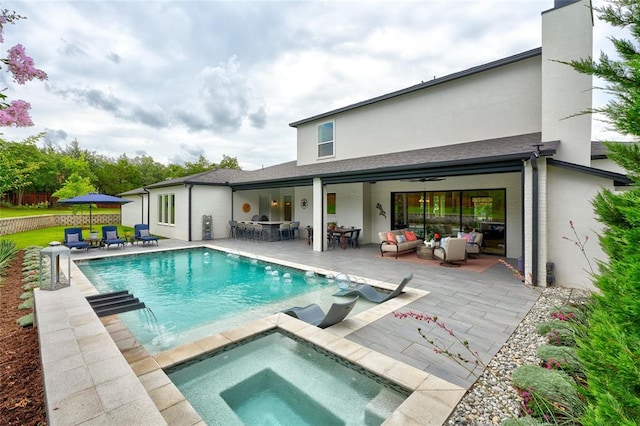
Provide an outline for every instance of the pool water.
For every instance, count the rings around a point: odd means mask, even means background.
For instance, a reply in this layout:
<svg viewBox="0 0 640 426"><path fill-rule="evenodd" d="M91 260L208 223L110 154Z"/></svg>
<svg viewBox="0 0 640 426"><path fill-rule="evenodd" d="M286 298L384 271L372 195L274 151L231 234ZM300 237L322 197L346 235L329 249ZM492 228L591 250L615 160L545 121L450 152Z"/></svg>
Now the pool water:
<svg viewBox="0 0 640 426"><path fill-rule="evenodd" d="M326 280L313 275L305 277L305 271L285 267L206 248L198 248L123 256L75 262L100 293L127 290L142 301L150 309L125 313L119 315L137 339L152 354L234 326L291 306L288 302L297 296L325 290L332 291Z"/></svg>
<svg viewBox="0 0 640 426"><path fill-rule="evenodd" d="M171 368L167 372L169 377L208 425L379 425L407 398L409 392L309 343L282 332L272 332L234 345L230 348Z"/></svg>

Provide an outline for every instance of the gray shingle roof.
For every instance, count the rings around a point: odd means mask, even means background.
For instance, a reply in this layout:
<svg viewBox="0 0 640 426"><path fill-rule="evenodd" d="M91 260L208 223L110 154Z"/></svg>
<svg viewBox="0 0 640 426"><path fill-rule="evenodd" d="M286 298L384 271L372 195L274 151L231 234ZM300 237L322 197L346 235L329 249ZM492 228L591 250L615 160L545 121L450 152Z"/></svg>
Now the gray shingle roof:
<svg viewBox="0 0 640 426"><path fill-rule="evenodd" d="M536 145L540 145L541 155L547 156L555 154L560 142L556 141L541 143L541 132L521 135L392 153L298 166L296 160L252 171L225 169L218 169L189 176L167 180L147 186L147 188L155 188L178 185L219 185L237 187L245 187L259 184L263 186L274 185L281 186L310 185L314 177L337 179L384 171L392 174L401 172L410 175L428 175L430 170L437 170L438 174L445 175L448 167L468 167L472 169L475 165L491 163L499 164L504 161L520 161L528 159L536 149ZM601 142L591 142L591 158L605 158L606 148ZM118 195L134 195L146 192L142 187Z"/></svg>
<svg viewBox="0 0 640 426"><path fill-rule="evenodd" d="M383 171L387 172L400 171L422 173L432 168L443 168L455 166L480 164L484 163L527 159L535 149L535 144L541 144L541 133L529 134L422 149L341 160L324 162L298 166L296 160L253 171L219 169L190 176L168 180L150 185L146 188L154 188L186 184L207 185L249 186L257 184L302 185L311 184L314 177L346 177L366 173ZM559 142L548 142L540 146L544 156L554 154Z"/></svg>
<svg viewBox="0 0 640 426"><path fill-rule="evenodd" d="M147 188L154 188L179 185L197 184L198 185L226 185L238 179L238 177L251 172L241 170L229 169L215 169L210 171L204 172L198 174L182 177L170 179L152 184L147 186Z"/></svg>
<svg viewBox="0 0 640 426"><path fill-rule="evenodd" d="M244 174L232 183L237 184L251 182L306 177L310 178L352 174L358 172L397 168L402 169L418 168L422 169L457 164L472 164L487 161L495 161L527 158L535 149L533 145L541 143L541 133L536 133L436 147L334 161L330 161L301 166L297 166L294 161ZM558 142L544 143L544 149L555 152Z"/></svg>

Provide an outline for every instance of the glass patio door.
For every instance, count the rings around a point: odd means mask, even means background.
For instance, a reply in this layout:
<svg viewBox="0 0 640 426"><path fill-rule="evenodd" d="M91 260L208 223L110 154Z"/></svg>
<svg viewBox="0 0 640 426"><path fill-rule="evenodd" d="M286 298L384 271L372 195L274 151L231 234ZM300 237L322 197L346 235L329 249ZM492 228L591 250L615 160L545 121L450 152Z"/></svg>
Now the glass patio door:
<svg viewBox="0 0 640 426"><path fill-rule="evenodd" d="M392 193L392 229L399 229L407 228L414 231L422 238L431 236L435 233L445 236L456 236L458 232L474 230L483 233L484 244L483 252L502 255L506 255L506 191L502 189L485 190L401 192Z"/></svg>

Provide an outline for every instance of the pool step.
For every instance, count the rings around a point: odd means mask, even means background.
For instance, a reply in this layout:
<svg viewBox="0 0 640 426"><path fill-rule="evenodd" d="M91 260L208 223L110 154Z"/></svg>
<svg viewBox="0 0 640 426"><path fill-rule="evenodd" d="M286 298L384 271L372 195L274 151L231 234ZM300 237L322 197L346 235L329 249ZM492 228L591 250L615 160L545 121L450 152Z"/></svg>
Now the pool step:
<svg viewBox="0 0 640 426"><path fill-rule="evenodd" d="M366 406L364 424L367 425L380 425L401 405L405 398L384 388L378 393L378 395Z"/></svg>
<svg viewBox="0 0 640 426"><path fill-rule="evenodd" d="M99 317L121 313L146 308L145 304L128 292L127 290L110 293L88 296L86 298L93 310Z"/></svg>

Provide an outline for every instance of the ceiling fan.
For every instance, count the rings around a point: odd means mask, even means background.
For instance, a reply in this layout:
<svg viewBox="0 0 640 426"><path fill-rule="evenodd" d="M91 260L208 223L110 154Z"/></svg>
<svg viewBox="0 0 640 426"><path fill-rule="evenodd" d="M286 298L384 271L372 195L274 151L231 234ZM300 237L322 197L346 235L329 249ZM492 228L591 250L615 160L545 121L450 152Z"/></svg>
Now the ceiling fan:
<svg viewBox="0 0 640 426"><path fill-rule="evenodd" d="M415 182L422 182L420 183L427 182L432 182L441 181L445 180L445 178L439 177L420 177L422 178L405 179L401 179L402 181Z"/></svg>

